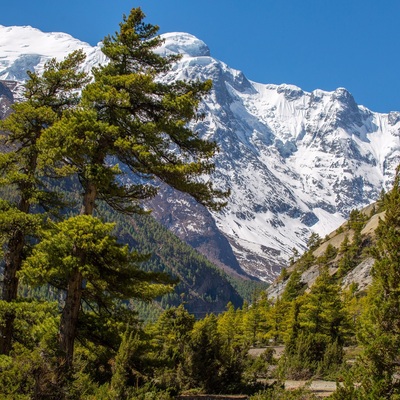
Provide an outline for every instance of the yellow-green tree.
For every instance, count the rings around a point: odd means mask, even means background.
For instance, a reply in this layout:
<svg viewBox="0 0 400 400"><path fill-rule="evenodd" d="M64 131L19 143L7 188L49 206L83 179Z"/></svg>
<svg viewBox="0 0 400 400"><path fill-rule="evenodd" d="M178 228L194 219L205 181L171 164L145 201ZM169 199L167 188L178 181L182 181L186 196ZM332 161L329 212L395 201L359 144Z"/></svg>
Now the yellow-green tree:
<svg viewBox="0 0 400 400"><path fill-rule="evenodd" d="M330 276L327 269L324 269L316 280L309 293L294 301L289 339L286 344L284 362L284 369L287 375L293 378L309 378L317 373L324 375L341 364L343 356L343 347L350 333L350 320L341 297L341 290L334 277Z"/></svg>

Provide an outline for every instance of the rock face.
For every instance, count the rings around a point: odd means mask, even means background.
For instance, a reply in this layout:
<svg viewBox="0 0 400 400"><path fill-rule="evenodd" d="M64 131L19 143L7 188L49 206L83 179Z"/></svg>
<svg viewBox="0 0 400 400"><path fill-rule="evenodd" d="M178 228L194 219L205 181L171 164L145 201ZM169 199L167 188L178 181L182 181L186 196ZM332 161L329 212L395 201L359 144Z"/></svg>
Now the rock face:
<svg viewBox="0 0 400 400"><path fill-rule="evenodd" d="M0 120L5 118L9 115L11 111L11 107L14 102L18 97L18 94L20 86L18 82L12 81L0 81Z"/></svg>
<svg viewBox="0 0 400 400"><path fill-rule="evenodd" d="M194 201L190 196L178 193L173 189L163 185L158 196L148 202L148 206L152 211L152 215L160 222L177 236L204 255L212 262L224 270L231 275L239 275L243 277L247 276L246 272L242 269L232 250L230 243L217 227L214 218L205 208Z"/></svg>
<svg viewBox="0 0 400 400"><path fill-rule="evenodd" d="M343 285L346 289L351 283L356 283L359 291L364 290L372 283L371 268L373 267L375 260L369 257L362 262L343 279Z"/></svg>
<svg viewBox="0 0 400 400"><path fill-rule="evenodd" d="M301 251L313 230L323 236L336 228L345 220L352 209L363 207L376 199L382 188L389 189L394 171L400 160L400 113L378 114L358 105L350 93L342 87L332 92L316 90L310 93L292 85L274 85L251 82L242 73L211 57L209 49L205 43L187 33L164 34L165 44L157 51L161 54L182 53L182 58L163 79L171 82L177 79L201 80L212 79L214 88L201 105L200 110L206 117L192 126L203 136L220 144L220 151L215 158L216 170L211 178L218 187L231 189L232 196L223 212L210 214L207 210L170 189L162 188L159 196L150 203L154 216L178 235L223 268L242 274L249 274L270 282L291 254L293 246ZM68 35L56 33L46 34L29 27L16 27L8 28L0 26L0 41L7 44L9 52L4 52L0 45L0 77L11 79L22 79L23 69L28 66L38 71L52 52L59 58L78 47L77 41ZM96 64L104 62L98 46L94 48L79 42L89 55L87 69ZM35 41L31 43L24 29L35 35ZM24 36L25 48L18 41Z"/></svg>

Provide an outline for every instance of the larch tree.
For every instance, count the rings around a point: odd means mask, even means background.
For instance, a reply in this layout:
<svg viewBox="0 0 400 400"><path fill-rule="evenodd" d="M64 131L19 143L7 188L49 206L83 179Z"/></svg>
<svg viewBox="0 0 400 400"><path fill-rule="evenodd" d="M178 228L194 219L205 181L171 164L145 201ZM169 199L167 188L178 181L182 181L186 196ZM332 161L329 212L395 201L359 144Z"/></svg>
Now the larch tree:
<svg viewBox="0 0 400 400"><path fill-rule="evenodd" d="M183 82L163 83L162 79L176 60L176 56L162 57L153 52L163 42L157 35L158 27L143 22L144 14L138 7L124 18L117 33L104 39L102 50L109 59L109 63L94 70L94 81L83 90L80 107L67 113L42 136L40 147L44 156L41 161L44 170L60 176L76 175L82 187L81 215L94 216L97 201L104 201L116 211L124 213L142 213L141 201L153 197L157 192L157 185L162 182L190 195L206 206L217 210L223 206L227 193L215 189L210 181L204 182L198 179L212 172L214 167L212 159L217 150L216 143L203 140L187 125L198 117L197 108L201 99L210 90L211 82ZM77 334L78 319L82 304L85 280L81 266L86 265L86 254L73 247L73 257L80 259L67 277L66 296L61 318L60 331L60 350L64 354L67 367L71 368L73 357L73 344Z"/></svg>
<svg viewBox="0 0 400 400"><path fill-rule="evenodd" d="M326 267L318 277L309 292L293 301L293 306L289 338L286 344L284 362L284 368L289 376L293 378L309 378L316 373L325 374L342 362L343 352L343 346L350 334L350 318L344 306L341 296L340 286L336 282L334 277L330 276Z"/></svg>
<svg viewBox="0 0 400 400"><path fill-rule="evenodd" d="M226 311L218 316L217 324L218 332L225 344L229 347L233 347L239 345L239 336L240 332L236 310L231 302L229 302L226 308Z"/></svg>
<svg viewBox="0 0 400 400"><path fill-rule="evenodd" d="M0 128L3 132L0 138L3 151L0 155L0 185L4 193L10 198L10 202L3 201L0 209L0 235L4 250L4 269L1 296L2 306L9 308L4 320L0 327L0 354L8 354L11 349L14 314L12 310L12 302L17 298L18 280L17 274L27 253L28 237L34 236L43 219L36 215L32 215L33 208L48 211L60 204L59 200L49 188L38 172L38 160L40 151L37 145L39 139L45 130L55 123L66 110L70 110L78 104L79 100L78 90L82 88L88 81L85 73L80 70L85 57L81 50L70 54L64 61L58 62L54 59L46 63L43 75L28 72L29 79L24 86L24 101L13 106L14 112L5 120L0 122Z"/></svg>
<svg viewBox="0 0 400 400"><path fill-rule="evenodd" d="M282 300L286 302L291 302L301 295L302 295L305 289L304 287L305 285L301 280L301 276L300 272L296 269L291 274L286 285L281 297Z"/></svg>

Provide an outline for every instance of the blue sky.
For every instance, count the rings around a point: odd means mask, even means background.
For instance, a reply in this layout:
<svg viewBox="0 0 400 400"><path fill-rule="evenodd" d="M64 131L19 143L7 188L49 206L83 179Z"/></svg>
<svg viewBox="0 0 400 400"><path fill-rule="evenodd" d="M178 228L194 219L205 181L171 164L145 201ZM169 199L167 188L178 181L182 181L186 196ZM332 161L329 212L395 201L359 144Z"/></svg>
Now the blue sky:
<svg viewBox="0 0 400 400"><path fill-rule="evenodd" d="M122 0L70 0L62 3L51 0L19 0L3 4L0 19L0 25L30 25L44 31L61 31L94 45L106 35L116 31L124 13L128 14L132 7L141 7L147 16L146 21L160 26L160 33L175 31L189 32L206 42L210 48L212 56L243 72L249 79L263 83L287 83L294 84L309 92L315 89L331 90L345 86L353 95L357 103L362 104L374 111L386 112L400 109L400 0L387 0L380 2L376 0L153 0L130 1Z"/></svg>

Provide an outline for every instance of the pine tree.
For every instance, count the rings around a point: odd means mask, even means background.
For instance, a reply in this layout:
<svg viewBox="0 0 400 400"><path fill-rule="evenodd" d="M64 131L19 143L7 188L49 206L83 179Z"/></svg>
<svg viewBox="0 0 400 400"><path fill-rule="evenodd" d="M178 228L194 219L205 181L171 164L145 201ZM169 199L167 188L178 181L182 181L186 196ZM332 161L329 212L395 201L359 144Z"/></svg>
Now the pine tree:
<svg viewBox="0 0 400 400"><path fill-rule="evenodd" d="M303 291L304 285L301 280L301 275L298 270L294 270L291 274L286 285L281 297L282 301L289 302L293 301L294 300L299 296L301 295Z"/></svg>
<svg viewBox="0 0 400 400"><path fill-rule="evenodd" d="M278 298L275 303L270 309L268 314L268 318L270 329L264 337L275 345L282 344L286 336L290 321L290 314L291 304L288 302Z"/></svg>
<svg viewBox="0 0 400 400"><path fill-rule="evenodd" d="M47 63L42 76L28 72L29 79L24 87L24 101L13 106L14 111L6 120L1 121L0 129L6 132L0 138L6 151L0 155L0 186L10 189L14 199L10 205L2 207L0 215L0 232L1 240L5 244L4 265L4 276L2 288L2 299L10 304L17 298L18 280L17 273L27 252L28 236L34 236L40 223L40 218L30 215L34 207L49 211L55 206L59 205L59 200L48 188L45 182L38 172L38 161L40 154L37 144L44 131L58 120L65 111L74 107L79 99L77 92L87 81L86 74L78 71L85 57L82 52L78 51L67 56L65 60L58 62L54 59ZM11 349L13 314L11 308L3 325L0 325L0 353L8 354Z"/></svg>
<svg viewBox="0 0 400 400"><path fill-rule="evenodd" d="M239 331L237 322L237 318L235 308L230 301L227 306L227 310L225 312L218 316L217 325L218 332L223 340L227 345L227 346L231 347L235 346L238 342L238 337Z"/></svg>
<svg viewBox="0 0 400 400"><path fill-rule="evenodd" d="M113 375L110 384L109 396L115 399L123 399L128 398L127 393L127 389L129 377L131 375L130 371L130 359L133 357L139 346L139 339L137 335L135 336L133 331L128 326L122 337L118 352L115 358L115 362L113 366Z"/></svg>
<svg viewBox="0 0 400 400"><path fill-rule="evenodd" d="M62 339L65 346L59 360L60 372L68 374L71 370L75 339L78 335L81 341L90 340L102 345L111 345L107 336L111 326L118 333L117 325L123 325L132 321L132 314L119 300L138 298L145 301L167 293L174 281L165 274L143 271L138 267L147 257L129 251L127 246L122 246L112 234L114 224L101 222L96 216L79 215L53 225L53 229L46 230L40 243L35 246L31 255L25 260L22 272L25 280L36 287L47 283L70 296L79 306L73 309L68 309L64 306L60 324L60 335L65 335ZM72 278L78 275L80 280L74 282L76 286L71 285Z"/></svg>
<svg viewBox="0 0 400 400"><path fill-rule="evenodd" d="M82 213L91 215L97 198L104 200L115 209L126 212L140 212L139 202L156 194L155 178L183 192L188 193L205 205L214 209L224 206L223 200L227 194L213 188L211 181L201 183L197 178L213 171L214 165L211 159L217 150L217 143L200 139L197 133L191 130L188 123L201 117L196 112L200 99L210 90L210 81L192 83L177 81L171 84L162 83L162 79L177 57L161 57L152 51L161 44L161 39L155 36L157 28L142 22L144 15L140 9L133 9L120 25L120 32L114 37L106 37L102 50L110 60L108 64L94 71L95 81L84 89L82 106L78 111L70 113L52 129L47 132L45 143L49 161L58 160L62 163L57 172L73 171L77 173L84 190ZM110 166L109 157L113 157L136 178L130 180L130 185L121 185L121 180L126 176L118 166Z"/></svg>
<svg viewBox="0 0 400 400"><path fill-rule="evenodd" d="M246 343L251 346L255 346L257 343L258 336L261 319L261 314L257 303L252 303L246 310L243 314L242 320L243 334Z"/></svg>
<svg viewBox="0 0 400 400"><path fill-rule="evenodd" d="M112 37L105 37L102 50L109 60L108 64L94 70L94 82L88 85L82 93L82 101L78 109L64 114L62 119L47 130L40 143L41 153L47 156L40 159L44 169L60 176L76 174L82 187L82 198L81 215L94 215L98 201L106 201L114 210L124 213L143 213L140 202L156 195L158 181L162 181L181 191L189 194L205 205L214 209L220 209L227 194L213 188L211 181L202 182L197 179L215 168L211 159L217 150L216 144L202 139L187 126L189 122L198 118L197 109L200 100L210 89L211 82L190 83L179 81L169 84L161 82L177 57L162 57L153 52L161 43L161 39L156 35L158 28L143 22L144 15L140 9L133 9L120 25L120 30ZM71 366L79 312L84 289L83 273L79 265L86 265L85 254L78 254L76 249L72 249L74 257L80 257L80 261L69 275L60 328L60 349L66 356L67 365ZM126 183L126 174L122 171L130 171L130 184ZM116 161L113 166L110 162L111 158Z"/></svg>
<svg viewBox="0 0 400 400"><path fill-rule="evenodd" d="M341 364L343 354L343 346L349 334L350 320L340 296L340 288L325 268L313 285L311 290L294 303L293 314L291 324L291 333L285 349L285 366L286 372L293 377L309 378L318 371L323 374L329 371L334 363Z"/></svg>
<svg viewBox="0 0 400 400"><path fill-rule="evenodd" d="M221 366L221 361L220 357L222 350L222 343L217 331L217 318L213 315L208 315L203 319L196 322L192 331L190 341L190 350L188 360L188 367L191 387L197 387L202 389L207 393L213 393L219 386L219 373Z"/></svg>
<svg viewBox="0 0 400 400"><path fill-rule="evenodd" d="M313 251L320 245L322 240L318 233L314 232L312 232L307 242L307 247L309 251Z"/></svg>
<svg viewBox="0 0 400 400"><path fill-rule="evenodd" d="M151 337L154 350L157 368L154 374L154 379L159 382L161 386L172 389L179 390L185 389L190 379L188 377L188 362L191 333L196 319L181 305L176 308L171 308L163 312L154 325L147 329Z"/></svg>
<svg viewBox="0 0 400 400"><path fill-rule="evenodd" d="M302 325L313 333L320 333L329 336L330 340L334 341L338 340L341 345L343 345L348 335L348 316L344 308L343 302L341 299L341 290L334 277L329 275L328 271L325 269L320 275L312 287L310 293L305 295L305 301L299 317Z"/></svg>
<svg viewBox="0 0 400 400"><path fill-rule="evenodd" d="M213 315L208 315L204 319L197 321L194 325L189 343L188 372L188 377L192 388L196 387L200 388L207 393L235 393L241 387L241 379L244 367L244 362L247 352L247 348L232 348L223 341L221 336L218 332L217 318Z"/></svg>

